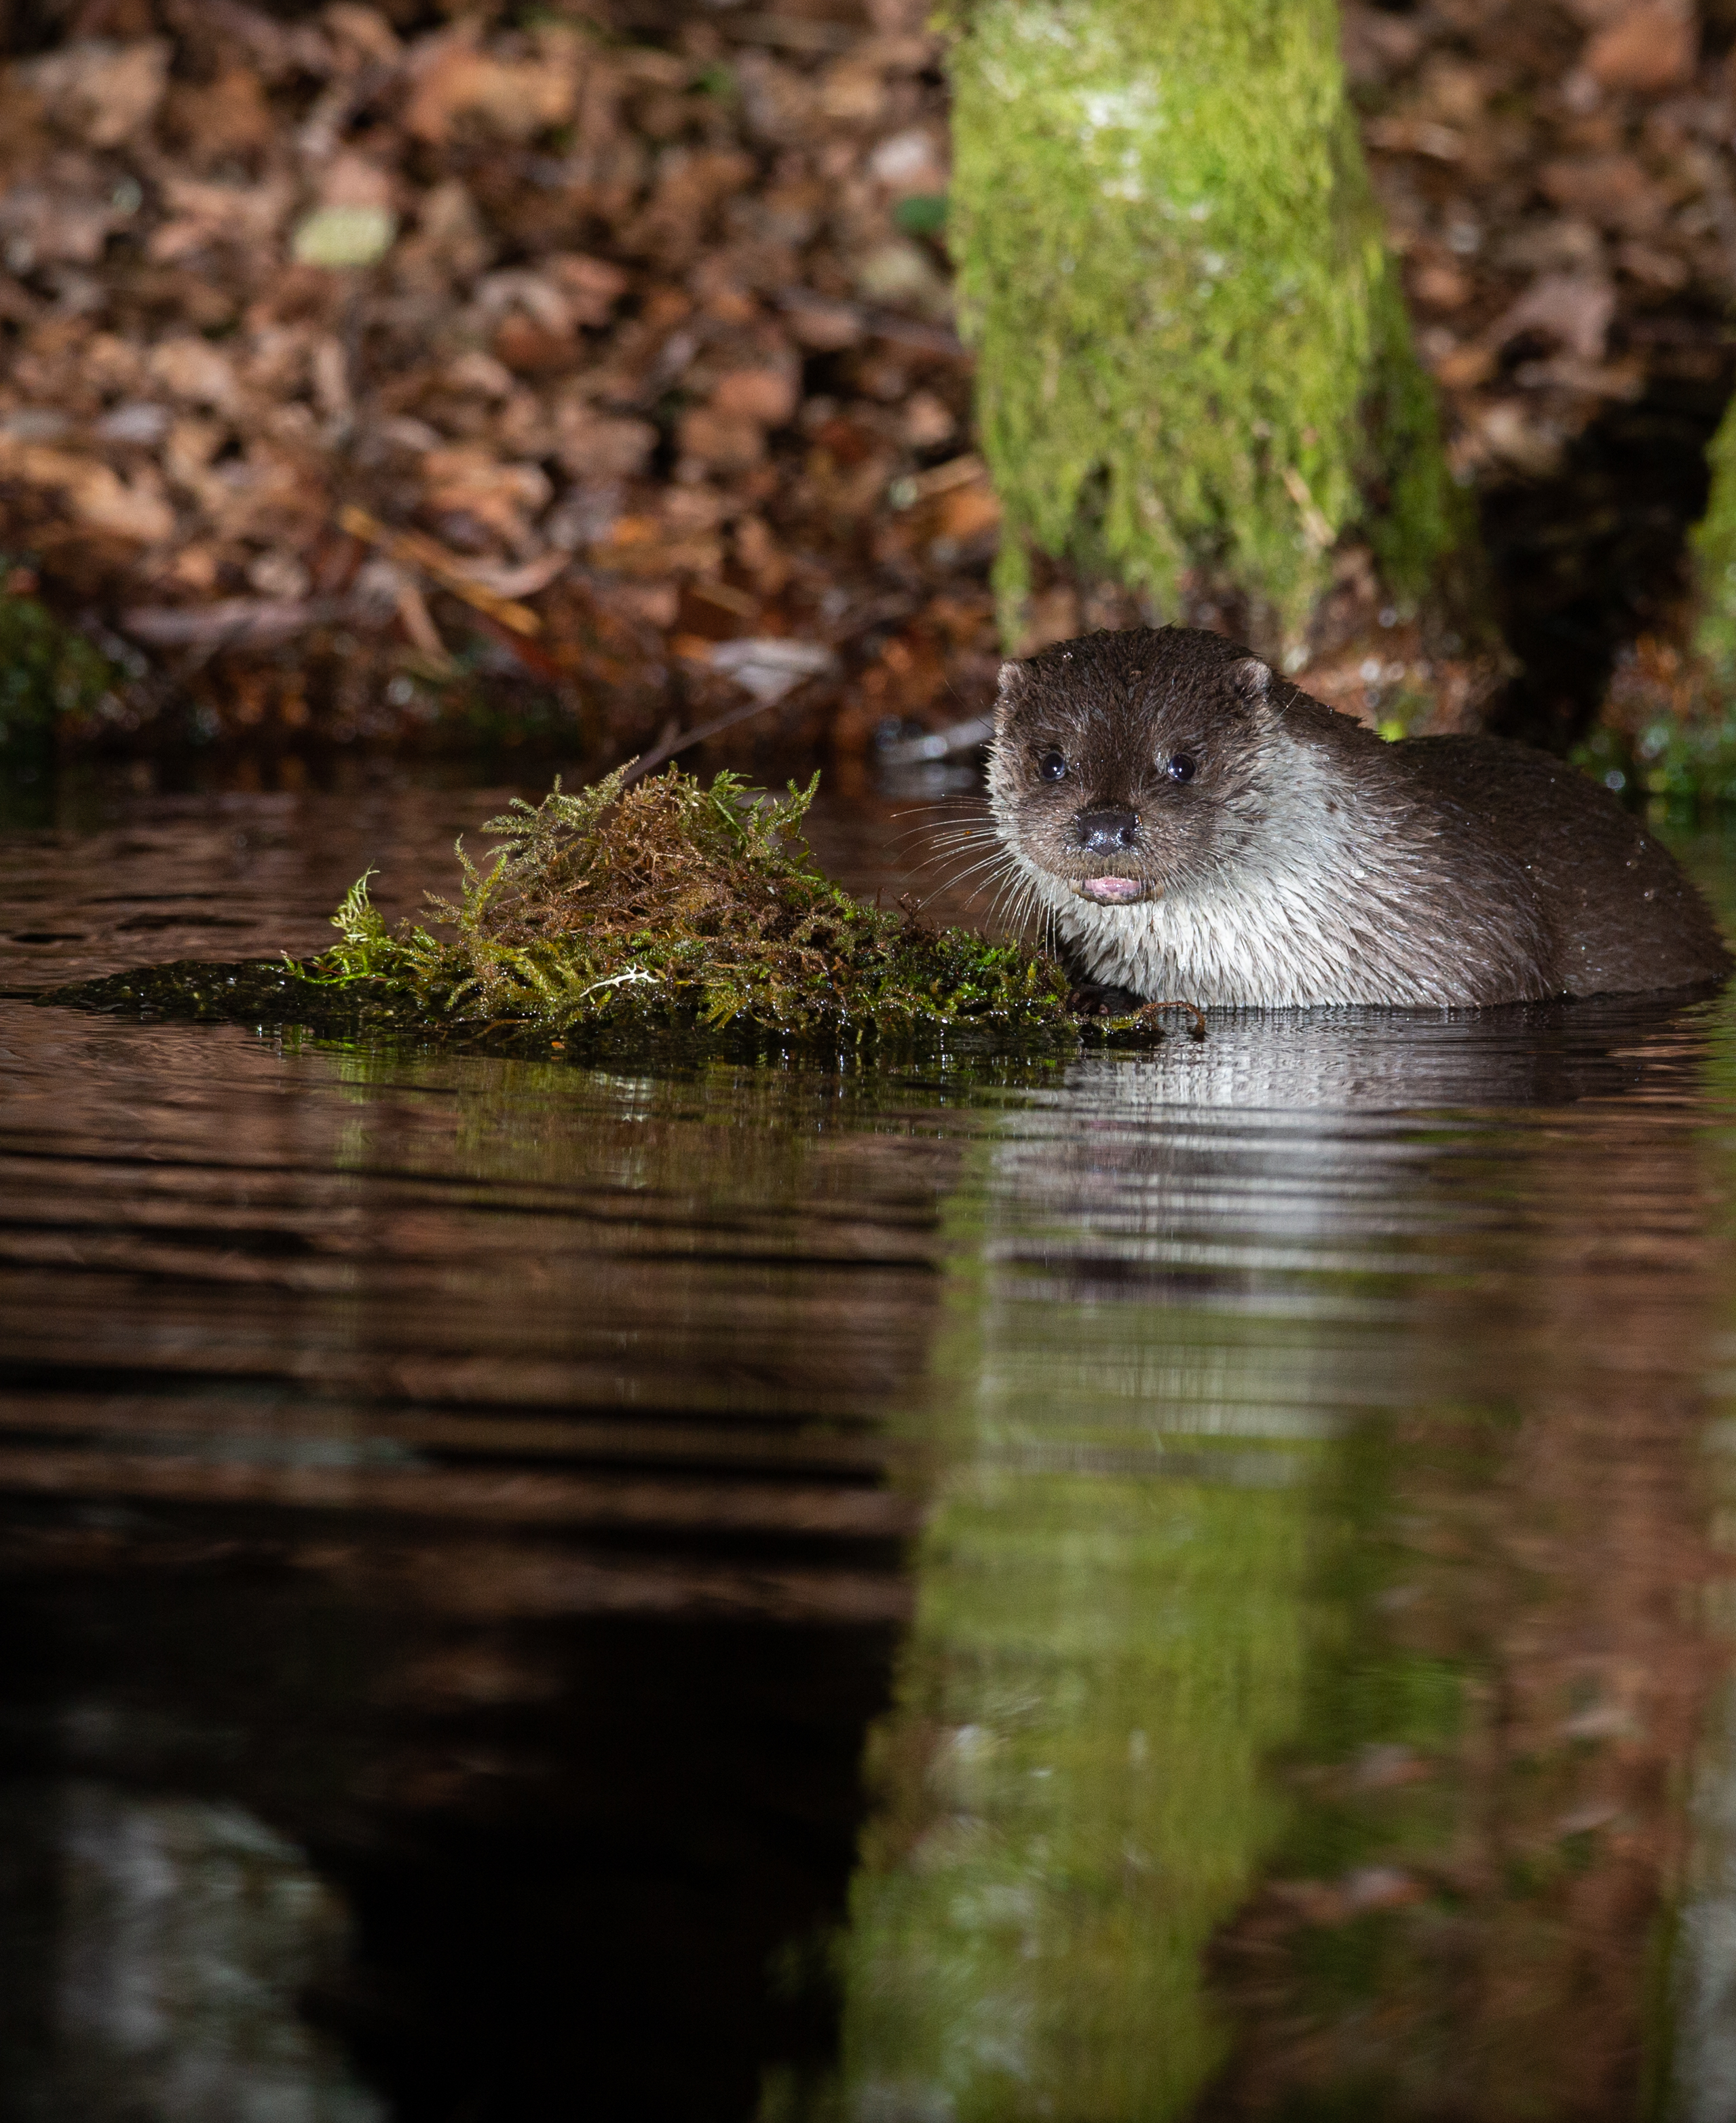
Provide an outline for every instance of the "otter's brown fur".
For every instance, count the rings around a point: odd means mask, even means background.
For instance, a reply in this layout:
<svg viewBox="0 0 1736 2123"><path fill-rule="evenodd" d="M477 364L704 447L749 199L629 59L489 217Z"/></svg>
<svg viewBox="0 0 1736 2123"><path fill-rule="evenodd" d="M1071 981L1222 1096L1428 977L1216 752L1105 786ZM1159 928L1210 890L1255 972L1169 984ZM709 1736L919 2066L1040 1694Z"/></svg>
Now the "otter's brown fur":
<svg viewBox="0 0 1736 2123"><path fill-rule="evenodd" d="M1004 844L1083 975L1142 996L1247 1006L1366 1003L1444 1005L1663 990L1720 978L1731 964L1708 908L1655 837L1604 790L1557 758L1493 738L1465 736L1388 742L1306 695L1243 649L1204 630L1166 628L1093 635L1004 668L990 766L990 798Z"/></svg>

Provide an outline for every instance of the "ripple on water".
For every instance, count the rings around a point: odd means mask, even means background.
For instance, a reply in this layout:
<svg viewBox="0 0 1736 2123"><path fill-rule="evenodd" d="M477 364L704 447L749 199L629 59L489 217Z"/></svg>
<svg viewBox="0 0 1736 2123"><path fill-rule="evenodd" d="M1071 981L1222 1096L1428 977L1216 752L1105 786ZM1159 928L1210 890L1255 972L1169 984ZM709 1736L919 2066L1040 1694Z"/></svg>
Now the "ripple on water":
<svg viewBox="0 0 1736 2123"><path fill-rule="evenodd" d="M238 1029L133 1025L0 1003L0 1796L10 1886L0 1905L0 2053L36 2113L229 2117L252 2111L338 2119L550 2113L582 2093L603 2115L1256 2116L1355 2097L1383 2116L1631 2113L1644 2055L1673 2046L1677 2111L1728 2115L1729 1746L1723 1666L1733 1065L1729 1006L1627 1002L1416 1019L1358 1011L1216 1022L1208 1041L1058 1066L611 1071L319 1047ZM0 855L13 987L213 946L309 949L340 890L370 860L412 874L495 798L385 791L320 812L311 799L193 799Z"/></svg>

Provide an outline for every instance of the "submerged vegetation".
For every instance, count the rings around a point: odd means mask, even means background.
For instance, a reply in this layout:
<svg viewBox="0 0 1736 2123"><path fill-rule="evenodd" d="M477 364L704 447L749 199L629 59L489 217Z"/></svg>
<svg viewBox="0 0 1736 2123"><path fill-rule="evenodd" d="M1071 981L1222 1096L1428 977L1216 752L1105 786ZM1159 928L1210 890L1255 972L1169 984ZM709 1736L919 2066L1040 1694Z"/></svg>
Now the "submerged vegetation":
<svg viewBox="0 0 1736 2123"><path fill-rule="evenodd" d="M1074 1047L1083 1038L1135 1043L1157 1036L1151 1015L1082 1022L1069 1007L1069 982L1058 963L1021 944L926 925L914 906L888 912L854 898L818 871L800 830L817 783L768 796L725 771L708 785L672 769L629 788L625 767L586 790L513 804L483 829L503 843L481 868L458 846L463 880L456 902L429 895L427 917L389 928L358 879L333 918L339 941L316 957L271 964L165 966L54 992L53 999L98 1007L309 1025L316 1030L385 1031L589 1047L676 1035L754 1045L861 1046L871 1041L928 1044L961 1034L1002 1043Z"/></svg>

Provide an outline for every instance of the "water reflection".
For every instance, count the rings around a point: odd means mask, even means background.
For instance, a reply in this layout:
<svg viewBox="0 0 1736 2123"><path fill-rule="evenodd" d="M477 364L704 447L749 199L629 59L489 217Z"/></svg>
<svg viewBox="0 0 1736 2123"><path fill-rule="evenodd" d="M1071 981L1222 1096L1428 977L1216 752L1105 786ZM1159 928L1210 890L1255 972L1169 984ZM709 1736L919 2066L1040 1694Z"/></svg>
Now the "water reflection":
<svg viewBox="0 0 1736 2123"><path fill-rule="evenodd" d="M999 1134L952 1296L953 1420L919 1556L917 1618L873 1754L882 1797L851 1900L842 2074L827 2087L769 2086L761 2116L843 2114L879 2119L1137 2116L1623 2116L1667 2083L1668 1934L1682 1848L1671 1772L1691 1746L1707 1657L1684 1614L1705 1559L1695 1454L1722 1249L1706 1233L1722 1154L1706 1136L1701 1079L1714 1014L1621 1006L1473 1024L1270 1024L1158 1065L1093 1063ZM1673 2074L1682 2113L1721 2114L1704 2042Z"/></svg>
<svg viewBox="0 0 1736 2123"><path fill-rule="evenodd" d="M138 2123L205 2113L456 2123L551 2114L904 2119L1721 2117L1732 2112L1726 1480L1731 1009L1625 1004L1435 1019L1280 1017L1070 1068L617 1072L320 1048L229 1029L133 1026L0 1002L0 2083L22 2116ZM210 946L204 915L299 947L383 832L412 875L490 798L386 795L359 827L301 798L129 820L0 857L33 894L7 949L8 979ZM236 833L263 836L262 869L232 874Z"/></svg>
<svg viewBox="0 0 1736 2123"><path fill-rule="evenodd" d="M12 1007L0 1310L0 1779L107 1784L137 1799L239 1808L308 1857L349 1920L348 1962L310 2004L392 2116L518 2118L565 2105L581 2085L604 2114L747 2113L766 2062L828 2046L827 2017L767 1989L767 1963L837 1923L860 1816L859 1750L909 1600L900 1560L912 1505L890 1474L885 1409L922 1399L940 1213L960 1154L922 1085L882 1096L830 1079L726 1070L673 1080L288 1051L242 1034L128 1027ZM45 2113L64 2114L100 2058L66 2036L44 2064ZM21 1980L39 1949L17 1910L0 1905L0 1975ZM55 1951L79 1952L77 1908L60 1905ZM191 1868L181 1927L206 1921Z"/></svg>
<svg viewBox="0 0 1736 2123"><path fill-rule="evenodd" d="M42 1870L44 1951L36 1996L11 2000L14 2040L8 2044L9 2113L118 2123L142 2114L174 2116L180 2123L381 2123L386 2112L297 2009L306 1987L339 1962L344 1942L341 1910L299 1851L236 1806L133 1795L98 1783L76 1782L54 1790L15 1793L12 1805L36 1817L8 1822L13 1848L27 1837Z"/></svg>
<svg viewBox="0 0 1736 2123"><path fill-rule="evenodd" d="M1687 1890L1679 1911L1674 1955L1672 2113L1682 2123L1721 2123L1736 2113L1736 1704L1727 1681L1718 1694L1694 1779Z"/></svg>

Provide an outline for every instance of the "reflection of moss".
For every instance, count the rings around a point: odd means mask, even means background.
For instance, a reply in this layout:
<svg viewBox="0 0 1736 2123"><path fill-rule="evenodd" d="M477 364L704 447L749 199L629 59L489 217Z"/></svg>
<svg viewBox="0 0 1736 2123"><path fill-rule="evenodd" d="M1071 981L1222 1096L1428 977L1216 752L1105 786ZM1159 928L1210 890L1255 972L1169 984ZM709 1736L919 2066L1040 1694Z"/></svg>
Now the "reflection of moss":
<svg viewBox="0 0 1736 2123"><path fill-rule="evenodd" d="M901 2113L955 2115L964 2123L1050 2116L1157 2120L1184 2114L1222 2057L1223 2032L1201 1991L1200 1954L1214 1928L1238 1904L1280 1816L1259 1774L1264 1751L1286 1734L1299 1696L1304 1628L1296 1596L1305 1573L1309 1514L1294 1490L1033 1473L955 1480L934 1515L919 1567L923 1593L899 1719L947 1736L925 1778L905 1783L865 1846L847 1951L846 2075L861 2104L902 2098ZM894 1725L881 1738L888 1754L905 1738Z"/></svg>
<svg viewBox="0 0 1736 2123"><path fill-rule="evenodd" d="M1395 1643L1379 1610L1401 1562L1383 1529L1391 1521L1391 1447L1378 1424L1371 1424L1347 1441L1338 1459L1335 1541L1326 1545L1319 1586L1322 1612L1335 1617L1336 1644L1325 1631L1310 1675L1306 1716L1295 1746L1294 1762L1334 1772L1325 1779L1304 1778L1298 1788L1308 1795L1293 1816L1278 1869L1303 1877L1331 1877L1370 1861L1404 1863L1441 1849L1454 1826L1453 1798L1443 1783L1431 1777L1378 1791L1346 1789L1340 1774L1367 1750L1389 1747L1427 1755L1448 1746L1458 1735L1463 1713L1463 1675L1453 1664Z"/></svg>
<svg viewBox="0 0 1736 2123"><path fill-rule="evenodd" d="M1227 579L1294 636L1328 579L1328 549L1352 525L1363 527L1395 593L1419 598L1469 527L1465 500L1446 475L1431 388L1418 368L1344 91L1335 7L1322 0L979 0L953 52L955 176L952 200L962 328L979 346L983 441L1007 514L999 588L1014 608L1027 587L1027 541L1118 576L1172 608L1186 570Z"/></svg>
<svg viewBox="0 0 1736 2123"><path fill-rule="evenodd" d="M1251 1465L1242 1436L1220 1440L1159 1384L1179 1360L1177 1315L1158 1309L1111 1317L982 1279L974 1260L954 1282L954 1329L937 1354L946 1390L919 1422L920 1452L942 1460L917 1562L918 1613L902 1656L896 1706L873 1734L868 1759L880 1804L864 1839L841 1957L845 1994L841 2083L826 2096L766 2101L760 2123L880 2115L1010 2123L1041 2117L1152 2123L1186 2114L1223 2056L1224 2029L1205 1991L1200 1955L1282 1826L1283 1803L1261 1771L1299 1717L1310 1611L1313 1447L1263 1447Z"/></svg>
<svg viewBox="0 0 1736 2123"><path fill-rule="evenodd" d="M556 790L537 807L520 801L484 828L506 842L485 870L459 851L464 879L457 902L431 898L433 923L386 928L359 879L334 918L341 940L316 958L266 966L166 966L56 991L54 1000L106 1007L353 1029L506 1033L594 1046L597 1040L667 1033L857 1046L869 1039L962 1035L1073 1047L1082 1037L1062 968L1042 954L866 906L821 875L800 837L801 822L814 790L759 799L727 772L708 786L671 770L624 791L625 769L573 796ZM1156 1036L1145 1019L1107 1019L1083 1036L1139 1042Z"/></svg>

